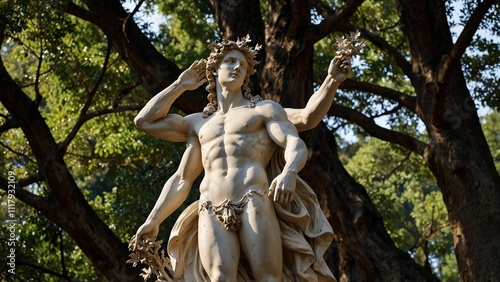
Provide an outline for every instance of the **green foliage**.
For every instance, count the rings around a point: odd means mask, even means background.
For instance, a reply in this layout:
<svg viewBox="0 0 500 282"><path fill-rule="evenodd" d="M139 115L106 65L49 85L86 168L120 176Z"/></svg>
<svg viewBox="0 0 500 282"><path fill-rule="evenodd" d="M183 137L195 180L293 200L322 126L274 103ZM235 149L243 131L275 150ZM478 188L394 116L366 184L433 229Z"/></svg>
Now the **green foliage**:
<svg viewBox="0 0 500 282"><path fill-rule="evenodd" d="M359 26L390 43L399 52L404 55L408 55L404 45L405 41L399 25L398 24L399 18L395 7L396 3L391 3L371 0L369 1L364 1L352 18L355 24ZM362 62L360 64L359 80L374 83L378 85L393 88L401 92L405 92L411 89L409 84L399 67L395 63L390 55L385 53L384 51L370 43L362 50Z"/></svg>
<svg viewBox="0 0 500 282"><path fill-rule="evenodd" d="M160 26L160 41L157 47L162 51L169 54L169 58L172 59L182 69L189 67L193 61L208 57L209 53L207 46L209 43L215 40L217 27L212 15L208 7L204 1L183 1L170 0L166 1L161 1L158 5L159 12L165 15L166 23Z"/></svg>
<svg viewBox="0 0 500 282"><path fill-rule="evenodd" d="M140 87L135 87L136 79L114 49L108 47L107 39L96 26L49 8L46 4L32 1L12 1L25 17L13 18L19 15L15 13L8 14L9 22L20 21L24 25L8 27L8 36L2 48L2 58L11 76L34 101L38 95L42 97L39 108L57 142L63 143L83 117L86 121L69 144L65 159L77 183L93 208L123 242L127 242L148 215L168 177L174 172L184 149L183 145L164 142L138 131L133 124L134 111L105 114L111 107L128 106L135 110L151 96ZM63 276L75 281L104 281L102 274L98 273L83 252L65 232L38 212L18 201L19 211L18 238L18 265L15 278L24 281L61 281ZM19 180L38 171L38 166L22 131L15 128L2 133L0 157L2 175L7 175L7 170L13 170ZM177 214L173 214L162 226L160 236L167 238ZM29 191L41 196L47 195L47 187L42 183L30 185ZM198 197L195 187L186 205ZM8 117L8 111L0 105L1 117ZM9 234L2 224L1 229L2 239ZM89 102L88 111L82 116L82 109ZM105 57L109 51L109 60L105 66ZM2 205L2 216L7 207ZM13 278L1 276L0 280ZM106 69L101 82L104 65ZM2 195L2 204L6 198ZM2 244L2 253L6 253Z"/></svg>
<svg viewBox="0 0 500 282"><path fill-rule="evenodd" d="M93 268L91 263L81 250L76 246L72 240L64 231L35 210L16 199L15 202L17 222L15 232L16 236L15 247L16 261L15 276L11 275L4 271L0 274L0 280L5 281L66 281L71 278L71 281L105 281L104 277ZM0 226L0 240L7 243L7 237L11 235L5 223ZM10 247L5 244L0 244L0 253L7 254ZM1 265L6 265L6 256L1 256L0 261ZM7 214L2 205L2 215ZM2 197L2 203L4 203L4 197Z"/></svg>
<svg viewBox="0 0 500 282"><path fill-rule="evenodd" d="M123 162L115 159L125 156L127 152L118 154L104 166L93 170L93 174L103 174L100 176L92 175L82 181L80 187L86 189L89 201L100 216L122 241L129 241L137 229L144 221L153 207L166 181L177 169L184 146L179 144L171 144L142 134L139 146ZM170 230L182 208L177 213L170 216L162 225L160 236L167 238ZM198 192L195 184L186 205L197 199ZM108 182L96 192L95 178Z"/></svg>
<svg viewBox="0 0 500 282"><path fill-rule="evenodd" d="M464 71L470 87L472 89L471 94L482 106L490 107L497 111L500 110L500 86L498 82L500 78L500 45L499 36L493 39L488 36L476 36L475 39L469 48L469 52L465 55L463 60L464 64Z"/></svg>
<svg viewBox="0 0 500 282"><path fill-rule="evenodd" d="M431 263L436 274L444 279L457 280L456 261L447 255L453 252L453 243L451 233L448 226L447 212L439 188L430 172L423 163L422 159L398 148L376 139L370 139L366 142L362 141L358 144L359 148L347 161L346 168L353 177L366 188L372 200L382 215L387 229L391 237L399 248L407 252L420 264Z"/></svg>

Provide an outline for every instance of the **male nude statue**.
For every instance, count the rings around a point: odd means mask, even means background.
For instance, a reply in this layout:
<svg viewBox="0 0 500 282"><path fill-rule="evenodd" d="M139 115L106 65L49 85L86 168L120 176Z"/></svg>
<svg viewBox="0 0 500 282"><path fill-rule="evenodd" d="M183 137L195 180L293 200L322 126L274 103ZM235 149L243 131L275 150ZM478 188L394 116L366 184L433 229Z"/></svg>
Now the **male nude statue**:
<svg viewBox="0 0 500 282"><path fill-rule="evenodd" d="M328 77L304 109L284 109L275 102L252 97L247 86L250 77L254 72L256 53L259 47L253 48L246 45L251 40L247 38L236 42L227 40L209 45L211 54L208 60L195 61L175 82L150 100L137 116L135 120L137 127L155 137L174 142L186 141L187 147L177 171L166 183L156 204L145 222L138 230L136 236L139 245L142 238L154 238L158 235L159 224L179 207L188 196L192 183L201 172L205 172L200 188L200 197L198 209L198 244L201 263L211 281L237 281L238 262L242 253L246 258L255 281L282 281L283 265L281 233L273 202L285 205L290 203L294 197L297 175L307 161L307 148L297 133L297 128L304 130L316 126L327 111L338 85L347 77L350 70L350 57L336 57L330 65ZM197 89L208 81L209 102L203 113L196 113L185 117L168 113L172 104L184 91ZM278 146L284 150L285 165L275 179L269 179L265 169Z"/></svg>

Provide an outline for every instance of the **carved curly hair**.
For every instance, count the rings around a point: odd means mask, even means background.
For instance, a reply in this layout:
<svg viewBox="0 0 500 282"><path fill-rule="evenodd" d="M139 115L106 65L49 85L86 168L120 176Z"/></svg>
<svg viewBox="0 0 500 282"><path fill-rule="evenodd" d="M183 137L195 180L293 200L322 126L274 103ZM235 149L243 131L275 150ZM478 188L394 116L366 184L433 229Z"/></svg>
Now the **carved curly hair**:
<svg viewBox="0 0 500 282"><path fill-rule="evenodd" d="M214 42L209 44L208 47L211 52L207 60L206 67L206 75L208 82L206 89L209 92L208 97L209 102L203 111L203 117L207 117L217 110L216 79L214 73L222 60L227 53L232 50L237 50L243 53L246 58L248 65L247 72L242 85L242 92L245 98L249 99L254 103L260 99L260 97L253 97L250 93L250 89L248 86L250 80L250 76L257 72L254 68L259 62L255 60L257 53L261 48L261 45L257 44L254 48L247 45L251 40L249 35L235 41L231 41L225 38L219 43Z"/></svg>

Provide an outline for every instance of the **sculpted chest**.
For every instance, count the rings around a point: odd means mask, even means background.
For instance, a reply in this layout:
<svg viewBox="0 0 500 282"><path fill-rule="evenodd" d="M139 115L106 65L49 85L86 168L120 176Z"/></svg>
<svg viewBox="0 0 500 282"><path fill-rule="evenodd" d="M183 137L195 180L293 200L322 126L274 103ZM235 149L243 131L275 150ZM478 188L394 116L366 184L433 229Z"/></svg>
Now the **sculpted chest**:
<svg viewBox="0 0 500 282"><path fill-rule="evenodd" d="M205 119L203 123L199 124L196 130L201 143L208 142L226 135L242 135L242 136L260 133L261 130L265 130L264 118L257 114L253 108L240 108L231 110L227 114L222 114L218 112Z"/></svg>

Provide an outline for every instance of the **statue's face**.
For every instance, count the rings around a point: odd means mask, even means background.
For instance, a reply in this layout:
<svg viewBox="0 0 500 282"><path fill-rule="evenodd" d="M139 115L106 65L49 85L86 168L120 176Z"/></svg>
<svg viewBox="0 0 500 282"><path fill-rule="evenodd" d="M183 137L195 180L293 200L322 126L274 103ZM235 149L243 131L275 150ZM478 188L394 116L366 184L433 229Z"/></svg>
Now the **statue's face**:
<svg viewBox="0 0 500 282"><path fill-rule="evenodd" d="M247 73L248 64L246 58L243 53L237 50L231 50L224 56L218 67L217 72L217 79L220 85L228 87L236 87L240 88L243 84L245 77Z"/></svg>

